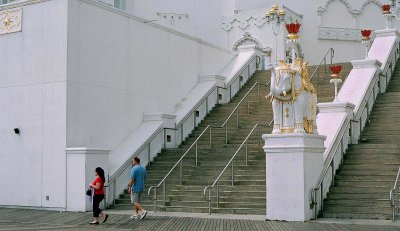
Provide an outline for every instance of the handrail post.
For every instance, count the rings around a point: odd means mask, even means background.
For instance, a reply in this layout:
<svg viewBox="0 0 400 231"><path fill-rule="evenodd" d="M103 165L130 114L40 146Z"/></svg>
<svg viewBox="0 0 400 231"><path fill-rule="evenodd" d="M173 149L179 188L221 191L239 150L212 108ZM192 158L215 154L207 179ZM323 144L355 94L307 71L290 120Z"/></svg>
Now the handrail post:
<svg viewBox="0 0 400 231"><path fill-rule="evenodd" d="M206 107L206 116L208 113L208 96L207 96L205 101Z"/></svg>
<svg viewBox="0 0 400 231"><path fill-rule="evenodd" d="M163 204L165 207L166 203L166 183L164 179L163 184Z"/></svg>
<svg viewBox="0 0 400 231"><path fill-rule="evenodd" d="M226 124L225 127L225 143L228 144L228 124Z"/></svg>
<svg viewBox="0 0 400 231"><path fill-rule="evenodd" d="M179 180L180 185L182 185L182 165L183 159L180 163L180 167Z"/></svg>
<svg viewBox="0 0 400 231"><path fill-rule="evenodd" d="M323 209L323 180L322 180L320 188L320 211L324 210Z"/></svg>
<svg viewBox="0 0 400 231"><path fill-rule="evenodd" d="M247 112L248 116L250 114L249 101L249 97L247 97L247 110L248 108Z"/></svg>
<svg viewBox="0 0 400 231"><path fill-rule="evenodd" d="M248 143L246 140L245 147L246 161L245 159L246 162L246 166L248 166Z"/></svg>
<svg viewBox="0 0 400 231"><path fill-rule="evenodd" d="M164 145L163 144L165 150L166 148L166 130L164 127L163 132L163 143Z"/></svg>
<svg viewBox="0 0 400 231"><path fill-rule="evenodd" d="M234 162L233 160L231 164L232 168L232 180L231 185L234 186Z"/></svg>
<svg viewBox="0 0 400 231"><path fill-rule="evenodd" d="M113 185L113 204L115 205L116 191L116 180L114 180Z"/></svg>
<svg viewBox="0 0 400 231"><path fill-rule="evenodd" d="M237 114L236 112L237 116L237 127L239 127L239 106L237 109Z"/></svg>
<svg viewBox="0 0 400 231"><path fill-rule="evenodd" d="M216 186L218 187L216 187L217 193L217 199L216 197L217 203L217 208L219 208L219 183L218 181Z"/></svg>
<svg viewBox="0 0 400 231"><path fill-rule="evenodd" d="M211 215L211 189L208 189L208 197L209 211L209 215Z"/></svg>
<svg viewBox="0 0 400 231"><path fill-rule="evenodd" d="M154 211L156 214L157 206L157 188L154 188Z"/></svg>
<svg viewBox="0 0 400 231"><path fill-rule="evenodd" d="M197 168L198 165L198 144L196 141L195 148L195 164Z"/></svg>
<svg viewBox="0 0 400 231"><path fill-rule="evenodd" d="M334 163L334 158L331 163L331 168L332 174L331 172L332 176L331 186L334 186L334 178L335 174Z"/></svg>
<svg viewBox="0 0 400 231"><path fill-rule="evenodd" d="M151 142L149 143L148 154L148 166L150 166L151 154Z"/></svg>
<svg viewBox="0 0 400 231"><path fill-rule="evenodd" d="M212 128L210 125L209 129L210 131L209 135L209 139L210 149L212 146Z"/></svg>

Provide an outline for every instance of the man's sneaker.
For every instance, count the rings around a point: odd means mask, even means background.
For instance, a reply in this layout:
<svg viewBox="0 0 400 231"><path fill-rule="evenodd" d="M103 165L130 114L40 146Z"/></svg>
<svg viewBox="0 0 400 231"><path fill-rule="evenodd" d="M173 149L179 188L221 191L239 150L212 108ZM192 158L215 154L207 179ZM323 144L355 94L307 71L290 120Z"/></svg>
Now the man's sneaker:
<svg viewBox="0 0 400 231"><path fill-rule="evenodd" d="M129 218L133 219L137 219L138 217L138 215L136 214L133 215Z"/></svg>
<svg viewBox="0 0 400 231"><path fill-rule="evenodd" d="M144 219L146 217L147 213L147 211L145 210L143 210L141 216L140 215L140 220Z"/></svg>

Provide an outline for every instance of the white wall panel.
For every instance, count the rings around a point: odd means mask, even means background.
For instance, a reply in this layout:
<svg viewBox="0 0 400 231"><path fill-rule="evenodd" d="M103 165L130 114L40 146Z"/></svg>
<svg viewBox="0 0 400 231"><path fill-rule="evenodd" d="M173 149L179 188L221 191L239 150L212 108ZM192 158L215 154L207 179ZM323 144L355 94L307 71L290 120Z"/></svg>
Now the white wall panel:
<svg viewBox="0 0 400 231"><path fill-rule="evenodd" d="M0 205L34 206L43 207L56 207L61 208L65 206L65 139L66 135L65 104L66 100L65 83L66 79L67 27L67 1L59 0L55 0L32 4L29 0L17 7L22 7L22 32L0 35L0 128L1 133L0 140L1 153L0 170L2 177L0 192ZM20 135L14 134L13 128L20 128ZM48 195L50 200L45 200Z"/></svg>

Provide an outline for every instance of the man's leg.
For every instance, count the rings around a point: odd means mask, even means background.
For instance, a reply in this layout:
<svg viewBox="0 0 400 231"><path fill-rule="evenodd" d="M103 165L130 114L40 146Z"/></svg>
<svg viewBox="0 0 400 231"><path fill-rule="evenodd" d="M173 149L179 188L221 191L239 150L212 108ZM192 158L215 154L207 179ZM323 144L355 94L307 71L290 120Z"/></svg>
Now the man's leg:
<svg viewBox="0 0 400 231"><path fill-rule="evenodd" d="M135 205L137 204L139 199L137 194L133 192L131 192L131 202L133 205L134 213L133 211L133 216L130 217L133 218L137 218L138 214L138 207Z"/></svg>
<svg viewBox="0 0 400 231"><path fill-rule="evenodd" d="M138 195L138 199L137 206L139 207L137 207L141 212L140 220L141 218L141 220L144 219L147 214L147 211L143 209L143 208L140 204L141 199L142 195L142 193L139 193Z"/></svg>

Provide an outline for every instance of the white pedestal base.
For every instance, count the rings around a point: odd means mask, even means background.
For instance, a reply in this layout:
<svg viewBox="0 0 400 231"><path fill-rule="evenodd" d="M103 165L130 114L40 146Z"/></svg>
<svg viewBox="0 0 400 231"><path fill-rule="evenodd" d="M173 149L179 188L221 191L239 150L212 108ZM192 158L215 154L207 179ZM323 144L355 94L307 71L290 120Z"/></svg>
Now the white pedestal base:
<svg viewBox="0 0 400 231"><path fill-rule="evenodd" d="M265 142L264 150L266 154L266 180L267 196L267 220L303 221L310 220L313 216L313 211L310 207L311 202L310 193L312 188L315 187L323 169L323 154L325 149L324 144L325 136L309 134L290 133L288 134L274 135L270 134L262 136Z"/></svg>

